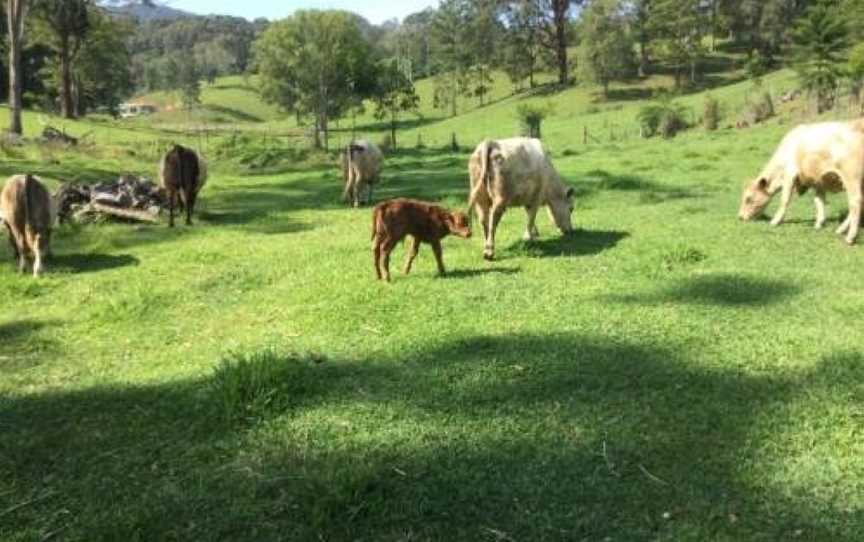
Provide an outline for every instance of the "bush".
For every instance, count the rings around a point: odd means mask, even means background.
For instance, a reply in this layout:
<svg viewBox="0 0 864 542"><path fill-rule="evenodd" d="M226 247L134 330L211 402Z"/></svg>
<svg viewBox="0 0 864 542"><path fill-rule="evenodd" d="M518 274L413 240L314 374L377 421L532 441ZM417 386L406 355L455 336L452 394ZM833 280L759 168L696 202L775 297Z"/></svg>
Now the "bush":
<svg viewBox="0 0 864 542"><path fill-rule="evenodd" d="M706 130L711 131L717 130L719 126L721 118L720 103L717 99L710 95L705 98L703 113L703 123Z"/></svg>
<svg viewBox="0 0 864 542"><path fill-rule="evenodd" d="M749 124L753 125L761 123L771 118L775 115L775 111L772 97L770 93L765 91L755 103L747 102L746 120Z"/></svg>
<svg viewBox="0 0 864 542"><path fill-rule="evenodd" d="M549 114L551 109L548 105L544 106L533 105L525 103L518 106L516 110L516 115L519 121L520 127L520 135L527 137L541 139L541 128L542 122Z"/></svg>
<svg viewBox="0 0 864 542"><path fill-rule="evenodd" d="M679 132L689 127L686 119L688 108L667 98L665 98L654 104L643 107L637 116L641 126L643 137L649 138L659 134L665 138L674 138Z"/></svg>
<svg viewBox="0 0 864 542"><path fill-rule="evenodd" d="M393 147L393 142L389 133L380 139L378 145L382 153L386 154L390 152Z"/></svg>

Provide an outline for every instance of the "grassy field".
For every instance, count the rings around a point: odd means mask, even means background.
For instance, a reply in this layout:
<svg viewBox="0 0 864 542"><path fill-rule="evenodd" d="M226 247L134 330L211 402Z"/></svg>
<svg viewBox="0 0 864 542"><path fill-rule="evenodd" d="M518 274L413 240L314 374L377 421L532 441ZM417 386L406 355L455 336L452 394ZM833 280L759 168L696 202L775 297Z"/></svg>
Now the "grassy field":
<svg viewBox="0 0 864 542"><path fill-rule="evenodd" d="M788 224L772 230L766 223L740 224L735 218L741 185L768 159L789 121L748 131L691 132L675 140L577 144L580 104L572 102L574 121L555 119L548 130L556 165L578 194L574 236L559 237L546 217L540 218L541 240L520 242L525 213L510 209L502 224L497 262L483 262L481 239L445 241L448 276L438 279L430 249L423 248L413 274L383 285L374 280L369 240L370 212L342 207L338 173L325 161L261 173L215 161L196 226L176 228L103 224L59 228L50 273L40 281L16 275L5 243L0 252L0 415L0 540L405 540L767 541L786 540L857 541L864 530L864 357L858 332L864 300L859 290L862 249L845 247L831 231L814 231L812 203L798 200ZM90 181L129 171L153 174L156 165L140 147L106 144L103 148L66 151L31 147L5 149L0 174L32 170L52 180ZM403 149L391 157L376 197L413 196L465 207L467 154ZM490 130L510 113L503 106L480 128L479 112L469 113L458 126L469 142ZM153 137L172 138L139 125L121 129L108 123L104 141ZM843 196L831 199L832 226L846 207ZM741 96L741 86L715 91L721 96ZM448 133L447 120L429 128Z"/></svg>

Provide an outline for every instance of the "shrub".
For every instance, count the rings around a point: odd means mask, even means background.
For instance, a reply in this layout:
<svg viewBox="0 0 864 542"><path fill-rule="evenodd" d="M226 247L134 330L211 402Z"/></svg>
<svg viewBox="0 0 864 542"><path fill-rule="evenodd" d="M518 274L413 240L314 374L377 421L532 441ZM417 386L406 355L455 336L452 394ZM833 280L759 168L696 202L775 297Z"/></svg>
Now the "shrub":
<svg viewBox="0 0 864 542"><path fill-rule="evenodd" d="M643 107L638 114L637 118L641 125L643 137L649 138L659 134L666 139L675 137L679 131L685 130L688 126L686 118L688 111L686 107L668 98L662 98L656 103Z"/></svg>
<svg viewBox="0 0 864 542"><path fill-rule="evenodd" d="M389 133L380 139L378 145L383 154L389 153L393 147L393 142Z"/></svg>
<svg viewBox="0 0 864 542"><path fill-rule="evenodd" d="M771 118L775 115L775 111L772 97L770 93L766 91L764 91L756 102L747 101L746 121L751 124L759 124Z"/></svg>
<svg viewBox="0 0 864 542"><path fill-rule="evenodd" d="M720 103L717 99L710 95L707 95L705 99L703 111L703 123L706 130L711 131L717 130L719 126L721 118Z"/></svg>
<svg viewBox="0 0 864 542"><path fill-rule="evenodd" d="M520 135L540 139L541 137L541 128L543 120L549 115L551 109L548 105L544 106L533 105L525 103L518 106L516 110L516 115L519 121L520 127Z"/></svg>

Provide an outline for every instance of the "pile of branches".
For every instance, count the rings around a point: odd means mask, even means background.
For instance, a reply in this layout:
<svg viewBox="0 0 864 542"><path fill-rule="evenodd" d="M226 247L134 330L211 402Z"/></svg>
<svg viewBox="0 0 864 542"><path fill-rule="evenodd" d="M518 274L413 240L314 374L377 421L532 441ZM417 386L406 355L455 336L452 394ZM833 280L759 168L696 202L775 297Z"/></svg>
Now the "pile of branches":
<svg viewBox="0 0 864 542"><path fill-rule="evenodd" d="M42 136L42 141L48 143L59 143L71 146L77 146L79 141L77 138L68 135L63 131L61 131L51 126L46 126L43 131Z"/></svg>
<svg viewBox="0 0 864 542"><path fill-rule="evenodd" d="M117 181L101 183L93 186L65 184L60 187L54 196L57 206L57 215L61 224L70 221L82 223L87 222L94 222L110 218L132 221L155 223L159 221L159 216L167 206L167 199L163 190L151 181L132 176L126 175L120 177Z"/></svg>

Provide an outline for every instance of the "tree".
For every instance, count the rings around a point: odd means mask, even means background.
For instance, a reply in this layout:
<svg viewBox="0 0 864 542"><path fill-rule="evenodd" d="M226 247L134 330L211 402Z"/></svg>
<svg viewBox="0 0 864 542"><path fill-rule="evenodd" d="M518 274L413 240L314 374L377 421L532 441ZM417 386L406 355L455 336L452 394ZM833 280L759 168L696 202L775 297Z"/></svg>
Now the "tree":
<svg viewBox="0 0 864 542"><path fill-rule="evenodd" d="M703 33L701 13L702 4L700 0L655 0L652 4L650 15L652 20L651 25L662 56L675 70L675 88L681 88L684 70L689 68L690 82L695 83L698 76L698 62L703 50L702 41Z"/></svg>
<svg viewBox="0 0 864 542"><path fill-rule="evenodd" d="M633 41L627 29L627 22L623 15L619 0L594 0L584 12L580 27L582 40L579 50L579 66L581 74L586 80L602 85L604 98L608 98L610 81L624 79L633 75Z"/></svg>
<svg viewBox="0 0 864 542"><path fill-rule="evenodd" d="M584 0L537 0L545 19L544 30L544 43L546 47L553 51L556 61L558 72L558 83L562 86L569 85L570 81L568 52L570 23L570 5L581 5Z"/></svg>
<svg viewBox="0 0 864 542"><path fill-rule="evenodd" d="M110 111L116 112L121 101L133 91L131 64L131 55L126 44L126 36L132 31L130 23L113 17L92 5L90 16L91 27L81 47L79 58L74 67L72 77L73 108L75 116L81 116L88 108L105 107ZM47 94L56 100L62 85L55 55L42 71L49 73L45 80L49 89Z"/></svg>
<svg viewBox="0 0 864 542"><path fill-rule="evenodd" d="M419 104L419 99L409 73L407 64L400 66L400 62L396 58L383 63L378 72L376 88L373 98L376 108L375 116L379 119L388 119L390 124L391 138L391 143L395 149L397 144L396 131L400 113L416 111Z"/></svg>
<svg viewBox="0 0 864 542"><path fill-rule="evenodd" d="M299 10L294 15L273 24L259 37L254 46L263 99L299 116L312 119L315 146L320 149L322 133L324 149L329 146L329 120L341 117L352 104L356 103L356 96L369 96L374 87L374 70L372 66L370 46L360 31L355 17L344 11Z"/></svg>
<svg viewBox="0 0 864 542"><path fill-rule="evenodd" d="M75 102L73 73L75 62L90 28L90 12L93 7L93 0L39 0L36 4L38 20L41 24L41 38L56 52L60 74L60 113L67 119L75 118Z"/></svg>
<svg viewBox="0 0 864 542"><path fill-rule="evenodd" d="M847 29L844 20L834 4L824 1L814 4L798 22L793 31L795 68L803 88L810 94L816 96L817 112L820 113L832 107L840 81L843 77L842 56L847 46Z"/></svg>
<svg viewBox="0 0 864 542"><path fill-rule="evenodd" d="M467 93L469 88L469 77L474 58L471 51L472 43L470 33L470 0L442 0L431 26L432 37L435 50L435 70L437 74L434 81L434 104L436 108L445 110L449 109L452 116L457 116L459 97Z"/></svg>
<svg viewBox="0 0 864 542"><path fill-rule="evenodd" d="M10 133L19 135L23 135L22 112L22 87L21 56L24 38L24 22L27 14L28 6L27 0L6 0L8 32L9 40L9 81Z"/></svg>
<svg viewBox="0 0 864 542"><path fill-rule="evenodd" d="M514 84L519 85L527 78L530 89L535 87L535 75L539 67L541 51L541 36L543 20L543 15L535 0L516 0L505 3L503 14L505 25L501 59L503 69Z"/></svg>
<svg viewBox="0 0 864 542"><path fill-rule="evenodd" d="M496 0L474 0L470 5L470 10L467 15L469 19L465 29L466 37L464 41L468 44L471 55L471 65L470 69L472 85L472 94L479 98L481 106L485 105L485 98L491 89L493 81L491 73L497 58L498 45L503 29L499 19L499 12Z"/></svg>
<svg viewBox="0 0 864 542"><path fill-rule="evenodd" d="M184 57L179 64L178 83L182 101L184 108L188 111L193 109L201 103L201 72L193 57Z"/></svg>

